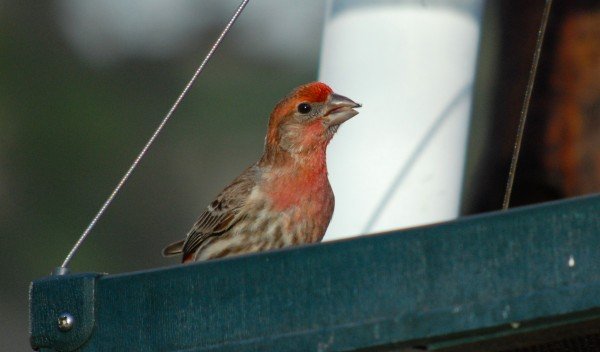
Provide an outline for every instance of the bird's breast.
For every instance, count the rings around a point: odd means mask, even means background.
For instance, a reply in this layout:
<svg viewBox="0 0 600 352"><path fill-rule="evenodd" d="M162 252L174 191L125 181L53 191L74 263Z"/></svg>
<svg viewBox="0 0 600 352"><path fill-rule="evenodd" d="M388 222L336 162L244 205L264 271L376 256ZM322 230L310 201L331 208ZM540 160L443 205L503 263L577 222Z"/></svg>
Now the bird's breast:
<svg viewBox="0 0 600 352"><path fill-rule="evenodd" d="M322 206L326 206L333 194L326 173L319 175L287 175L275 177L262 187L273 207L277 211L285 211L291 208L299 207L318 208Z"/></svg>
<svg viewBox="0 0 600 352"><path fill-rule="evenodd" d="M319 175L302 175L298 177L278 177L269 185L263 188L270 210L280 216L282 220L282 232L307 237L299 242L316 242L322 238L332 217L334 205L334 197L326 172Z"/></svg>

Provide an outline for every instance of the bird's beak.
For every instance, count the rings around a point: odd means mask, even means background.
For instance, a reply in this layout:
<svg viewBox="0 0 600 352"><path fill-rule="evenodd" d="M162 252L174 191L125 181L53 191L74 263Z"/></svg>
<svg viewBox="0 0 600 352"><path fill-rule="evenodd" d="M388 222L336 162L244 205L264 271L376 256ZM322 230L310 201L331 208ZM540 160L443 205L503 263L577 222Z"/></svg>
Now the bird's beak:
<svg viewBox="0 0 600 352"><path fill-rule="evenodd" d="M326 103L326 112L323 118L325 125L329 127L337 126L348 120L359 113L354 108L362 107L361 105L344 96L332 93L328 99Z"/></svg>

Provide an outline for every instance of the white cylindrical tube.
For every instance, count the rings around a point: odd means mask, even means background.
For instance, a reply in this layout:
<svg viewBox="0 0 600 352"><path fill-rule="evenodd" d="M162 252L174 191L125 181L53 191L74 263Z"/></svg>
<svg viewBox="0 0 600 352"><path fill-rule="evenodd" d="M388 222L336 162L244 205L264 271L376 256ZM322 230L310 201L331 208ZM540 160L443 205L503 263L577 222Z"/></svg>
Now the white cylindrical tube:
<svg viewBox="0 0 600 352"><path fill-rule="evenodd" d="M471 105L472 91L478 47L483 0L334 0L329 2L324 30L319 79L328 84L337 92L363 104L359 114L341 127L329 148L328 161L330 180L336 196L336 209L325 239L333 239L453 219L458 217Z"/></svg>

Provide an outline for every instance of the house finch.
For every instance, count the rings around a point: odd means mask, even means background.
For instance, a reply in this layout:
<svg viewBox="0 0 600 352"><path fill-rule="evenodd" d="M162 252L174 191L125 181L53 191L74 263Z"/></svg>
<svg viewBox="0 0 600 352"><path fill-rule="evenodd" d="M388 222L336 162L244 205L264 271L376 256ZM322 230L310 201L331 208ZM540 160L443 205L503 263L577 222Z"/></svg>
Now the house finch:
<svg viewBox="0 0 600 352"><path fill-rule="evenodd" d="M326 147L341 124L357 114L355 108L361 105L345 97L334 93L331 88L319 81L299 86L276 105L270 116L263 155L258 162L248 168L220 193L201 215L187 235L186 239L167 246L163 251L164 257L182 253L182 262L199 261L320 241L324 235L333 213L334 197L327 175L326 158Z"/></svg>

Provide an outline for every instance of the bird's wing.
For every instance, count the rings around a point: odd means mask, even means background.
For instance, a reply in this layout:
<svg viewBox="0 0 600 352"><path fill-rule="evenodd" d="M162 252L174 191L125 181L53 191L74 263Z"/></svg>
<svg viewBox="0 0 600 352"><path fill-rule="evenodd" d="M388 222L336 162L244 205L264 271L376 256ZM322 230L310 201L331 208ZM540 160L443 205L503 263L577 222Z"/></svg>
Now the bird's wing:
<svg viewBox="0 0 600 352"><path fill-rule="evenodd" d="M219 194L216 198L201 215L188 234L183 246L183 261L185 262L193 256L203 242L210 237L220 235L229 229L238 221L242 218L240 211L250 194L256 183L256 172L255 167L251 167L244 172Z"/></svg>

